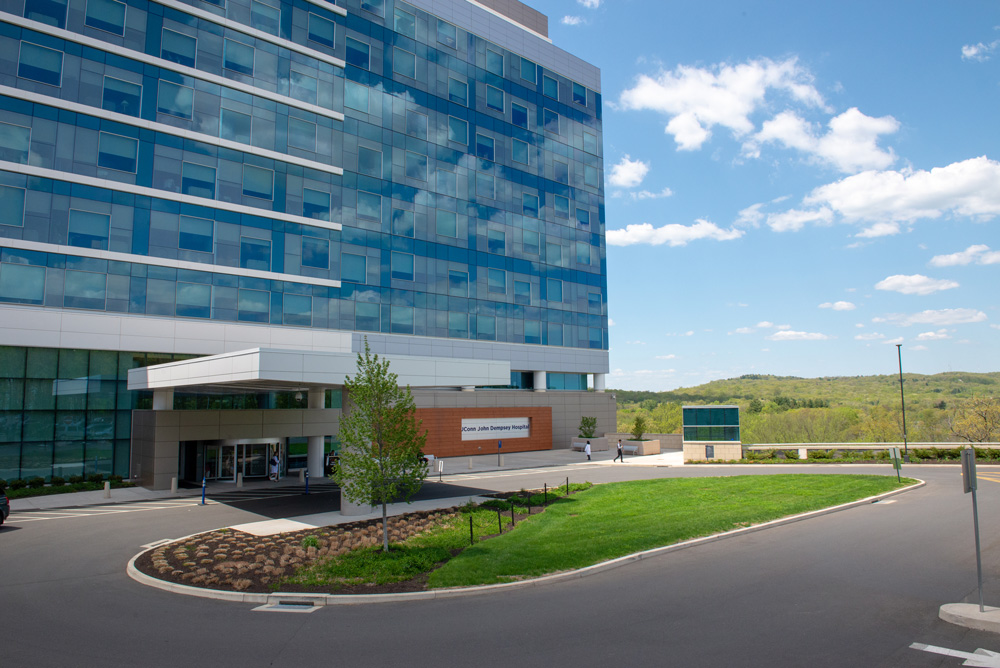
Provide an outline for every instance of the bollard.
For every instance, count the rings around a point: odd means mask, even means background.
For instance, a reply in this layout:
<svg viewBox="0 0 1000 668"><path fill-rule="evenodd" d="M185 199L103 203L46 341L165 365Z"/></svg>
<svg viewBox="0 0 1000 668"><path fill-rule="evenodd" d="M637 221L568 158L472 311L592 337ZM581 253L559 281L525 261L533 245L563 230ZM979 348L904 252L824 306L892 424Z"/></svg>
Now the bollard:
<svg viewBox="0 0 1000 668"><path fill-rule="evenodd" d="M503 466L503 457L501 454L499 457L499 466Z"/></svg>
<svg viewBox="0 0 1000 668"><path fill-rule="evenodd" d="M111 485L110 481L105 481L104 484L104 498L110 498L111 496Z"/></svg>
<svg viewBox="0 0 1000 668"><path fill-rule="evenodd" d="M468 462L468 466L469 470L472 470L473 468L473 461L470 456Z"/></svg>
<svg viewBox="0 0 1000 668"><path fill-rule="evenodd" d="M547 505L547 483L545 483L544 486L544 503L546 507Z"/></svg>
<svg viewBox="0 0 1000 668"><path fill-rule="evenodd" d="M305 494L308 495L309 493L309 474L307 469L305 472Z"/></svg>
<svg viewBox="0 0 1000 668"><path fill-rule="evenodd" d="M243 486L243 475L242 471L237 473L236 487L238 488L242 488Z"/></svg>
<svg viewBox="0 0 1000 668"><path fill-rule="evenodd" d="M171 478L171 492L172 494L176 494L178 490L178 479L176 476Z"/></svg>
<svg viewBox="0 0 1000 668"><path fill-rule="evenodd" d="M306 469L299 469L299 482L304 484L305 480Z"/></svg>
<svg viewBox="0 0 1000 668"><path fill-rule="evenodd" d="M473 521L473 517L471 513L470 514L469 518L470 538L470 545L474 544Z"/></svg>
<svg viewBox="0 0 1000 668"><path fill-rule="evenodd" d="M568 498L570 489L569 483L569 479L567 475L566 482L566 495Z"/></svg>
<svg viewBox="0 0 1000 668"><path fill-rule="evenodd" d="M202 496L201 505L206 505L206 489L207 481L206 477L203 477L202 486Z"/></svg>
<svg viewBox="0 0 1000 668"><path fill-rule="evenodd" d="M512 499L511 504L511 521L512 527L516 525L514 511L514 502Z"/></svg>
<svg viewBox="0 0 1000 668"><path fill-rule="evenodd" d="M498 533L502 534L502 522L501 511L498 507L497 509L498 521Z"/></svg>

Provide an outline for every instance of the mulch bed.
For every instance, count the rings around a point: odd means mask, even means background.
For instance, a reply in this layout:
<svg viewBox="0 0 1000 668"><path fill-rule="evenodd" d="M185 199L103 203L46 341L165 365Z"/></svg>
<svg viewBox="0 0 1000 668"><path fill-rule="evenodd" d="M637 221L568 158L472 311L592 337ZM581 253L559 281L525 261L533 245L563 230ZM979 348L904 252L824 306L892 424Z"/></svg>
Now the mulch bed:
<svg viewBox="0 0 1000 668"><path fill-rule="evenodd" d="M311 586L282 582L303 566L357 549L382 544L382 519L368 520L267 536L257 536L232 529L219 529L149 549L136 559L135 566L143 574L169 582L202 588L237 592L268 593L276 591L310 593L356 594L402 593L427 590L428 572L409 580L379 585L372 584ZM459 514L459 507L440 510L416 512L389 518L389 543L400 542L439 525ZM308 536L315 536L315 546L302 547ZM532 506L531 515L540 512L545 508ZM520 521L528 515L515 513L515 521ZM511 494L493 494L497 498L510 498ZM483 541L499 534L478 537ZM511 512L505 511L503 517L508 518Z"/></svg>

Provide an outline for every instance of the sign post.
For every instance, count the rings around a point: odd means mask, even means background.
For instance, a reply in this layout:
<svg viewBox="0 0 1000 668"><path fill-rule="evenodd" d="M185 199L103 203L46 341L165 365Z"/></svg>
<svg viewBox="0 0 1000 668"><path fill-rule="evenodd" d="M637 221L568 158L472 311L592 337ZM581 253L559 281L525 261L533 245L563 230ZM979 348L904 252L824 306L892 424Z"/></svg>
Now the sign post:
<svg viewBox="0 0 1000 668"><path fill-rule="evenodd" d="M898 447L894 447L890 449L893 462L893 466L896 471L897 475L897 481L901 483L900 472L901 468L900 451Z"/></svg>
<svg viewBox="0 0 1000 668"><path fill-rule="evenodd" d="M977 564L977 572L979 599L979 609L981 613L985 612L983 600L983 588L980 541L978 515L976 462L975 457L975 451L972 447L961 450L961 459L963 482L963 492L972 494L974 527Z"/></svg>
<svg viewBox="0 0 1000 668"><path fill-rule="evenodd" d="M502 440L498 440L498 466L502 465L501 464L501 456Z"/></svg>

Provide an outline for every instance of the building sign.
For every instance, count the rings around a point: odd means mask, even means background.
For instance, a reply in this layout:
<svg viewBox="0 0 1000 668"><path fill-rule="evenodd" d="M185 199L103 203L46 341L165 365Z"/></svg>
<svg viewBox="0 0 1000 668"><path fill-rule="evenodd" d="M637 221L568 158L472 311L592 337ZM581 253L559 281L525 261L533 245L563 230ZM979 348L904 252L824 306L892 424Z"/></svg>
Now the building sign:
<svg viewBox="0 0 1000 668"><path fill-rule="evenodd" d="M497 440L507 438L525 438L530 436L530 418L526 417L516 418L508 418L496 417L496 418L462 419L462 441L475 440Z"/></svg>

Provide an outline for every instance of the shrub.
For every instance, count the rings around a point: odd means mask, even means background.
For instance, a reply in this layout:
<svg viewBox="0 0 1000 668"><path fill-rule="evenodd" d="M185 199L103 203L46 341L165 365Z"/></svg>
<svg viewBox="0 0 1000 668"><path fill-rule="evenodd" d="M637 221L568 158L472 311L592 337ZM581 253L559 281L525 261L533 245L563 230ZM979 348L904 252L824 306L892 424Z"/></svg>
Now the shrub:
<svg viewBox="0 0 1000 668"><path fill-rule="evenodd" d="M9 488L12 490L22 489L27 486L27 482L22 479L14 479L9 481Z"/></svg>
<svg viewBox="0 0 1000 668"><path fill-rule="evenodd" d="M916 448L912 451L914 456L920 459L937 459L937 448L931 448L927 449L923 448L917 449ZM884 458L889 458L888 451L882 451L886 453Z"/></svg>
<svg viewBox="0 0 1000 668"><path fill-rule="evenodd" d="M68 480L70 484L78 484L84 482L84 477L81 475L70 475Z"/></svg>
<svg viewBox="0 0 1000 668"><path fill-rule="evenodd" d="M123 476L119 475L111 475L110 477L109 475L109 480L113 483L122 483L124 480Z"/></svg>
<svg viewBox="0 0 1000 668"><path fill-rule="evenodd" d="M104 475L99 473L95 473L87 476L87 481L94 483L103 483L104 479Z"/></svg>
<svg viewBox="0 0 1000 668"><path fill-rule="evenodd" d="M790 449L788 450L783 450L782 453L785 459L790 460L799 460L799 454L798 450L794 449Z"/></svg>
<svg viewBox="0 0 1000 668"><path fill-rule="evenodd" d="M808 458L811 459L822 460L826 460L831 459L830 452L832 451L824 450L808 450Z"/></svg>
<svg viewBox="0 0 1000 668"><path fill-rule="evenodd" d="M27 485L31 488L35 489L43 487L45 484L45 480L41 477L37 476L28 480Z"/></svg>
<svg viewBox="0 0 1000 668"><path fill-rule="evenodd" d="M634 440L641 441L643 435L648 427L647 422L644 416L638 414L634 421L631 433L634 438Z"/></svg>
<svg viewBox="0 0 1000 668"><path fill-rule="evenodd" d="M52 486L60 486L64 485L66 481L63 477L59 476L52 476L50 481Z"/></svg>
<svg viewBox="0 0 1000 668"><path fill-rule="evenodd" d="M303 549L311 547L318 548L319 546L319 539L314 535L310 535L303 538L301 545Z"/></svg>
<svg viewBox="0 0 1000 668"><path fill-rule="evenodd" d="M578 429L579 434L579 438L591 439L595 437L597 425L597 418L595 417L582 416L580 422Z"/></svg>
<svg viewBox="0 0 1000 668"><path fill-rule="evenodd" d="M752 461L762 461L775 459L775 455L776 451L773 449L768 449L764 450L747 450L745 454L745 459Z"/></svg>

